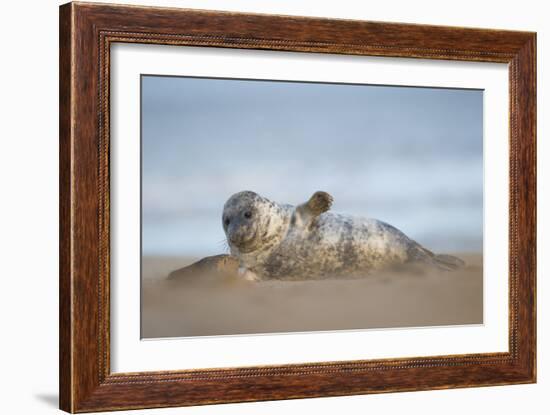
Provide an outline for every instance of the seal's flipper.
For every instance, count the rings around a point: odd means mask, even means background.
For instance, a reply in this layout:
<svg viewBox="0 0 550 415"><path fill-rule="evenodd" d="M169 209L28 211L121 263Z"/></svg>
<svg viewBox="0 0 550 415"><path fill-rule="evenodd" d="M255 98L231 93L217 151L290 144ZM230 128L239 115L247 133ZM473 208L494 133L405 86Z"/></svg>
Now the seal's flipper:
<svg viewBox="0 0 550 415"><path fill-rule="evenodd" d="M452 271L460 269L465 267L465 262L461 259L457 257L449 255L440 254L433 257L434 261L437 267L443 270L448 271Z"/></svg>
<svg viewBox="0 0 550 415"><path fill-rule="evenodd" d="M178 280L184 278L188 278L200 276L206 274L215 274L220 275L224 274L231 275L237 275L237 272L239 264L238 259L232 256L225 254L206 257L192 264L174 271L169 274L167 278L171 280Z"/></svg>
<svg viewBox="0 0 550 415"><path fill-rule="evenodd" d="M296 225L300 225L306 227L312 224L317 217L330 209L333 199L331 195L322 191L316 191L308 201L296 207Z"/></svg>
<svg viewBox="0 0 550 415"><path fill-rule="evenodd" d="M317 216L329 210L333 203L333 199L331 195L326 192L320 191L316 191L311 197L306 204L305 204L314 216Z"/></svg>
<svg viewBox="0 0 550 415"><path fill-rule="evenodd" d="M409 248L407 252L408 256L408 261L406 262L413 263L427 264L444 271L452 271L460 269L465 266L465 262L461 259L451 255L439 254L435 254L429 250L423 247L419 244L411 240Z"/></svg>

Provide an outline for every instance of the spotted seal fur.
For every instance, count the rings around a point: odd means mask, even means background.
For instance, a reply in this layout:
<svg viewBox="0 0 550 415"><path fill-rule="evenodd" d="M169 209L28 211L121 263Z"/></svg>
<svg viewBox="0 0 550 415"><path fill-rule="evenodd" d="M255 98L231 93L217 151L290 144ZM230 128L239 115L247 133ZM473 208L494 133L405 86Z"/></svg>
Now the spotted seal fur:
<svg viewBox="0 0 550 415"><path fill-rule="evenodd" d="M299 280L364 276L376 271L397 265L420 263L446 270L453 270L464 266L464 261L449 255L437 255L422 246L391 225L375 219L357 217L329 212L333 199L328 193L320 191L314 193L308 201L297 206L276 203L251 191L242 191L231 196L224 205L222 220L231 255L239 260L239 273L249 280Z"/></svg>

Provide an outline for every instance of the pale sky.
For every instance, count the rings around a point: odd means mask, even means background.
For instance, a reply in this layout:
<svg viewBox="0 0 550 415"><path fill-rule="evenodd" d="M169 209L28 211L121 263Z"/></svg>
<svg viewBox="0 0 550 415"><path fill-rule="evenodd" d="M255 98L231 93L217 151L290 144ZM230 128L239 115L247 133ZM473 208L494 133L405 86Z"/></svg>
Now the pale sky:
<svg viewBox="0 0 550 415"><path fill-rule="evenodd" d="M434 88L402 87L147 76L142 76L142 216L144 254L203 255L219 253L224 234L221 225L221 209L231 194L243 190L253 190L275 201L297 205L317 190L329 191L336 199L332 210L363 216L376 217L397 227L413 238L436 250L479 251L482 245L483 169L483 91Z"/></svg>

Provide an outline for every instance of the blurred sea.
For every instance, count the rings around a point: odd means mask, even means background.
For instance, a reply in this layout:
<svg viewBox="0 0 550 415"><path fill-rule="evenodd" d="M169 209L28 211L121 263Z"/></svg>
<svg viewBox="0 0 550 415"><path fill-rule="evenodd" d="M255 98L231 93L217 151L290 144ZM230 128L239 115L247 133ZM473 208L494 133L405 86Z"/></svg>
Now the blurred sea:
<svg viewBox="0 0 550 415"><path fill-rule="evenodd" d="M222 205L231 194L243 190L253 190L275 201L293 204L301 203L317 190L327 191L334 196L333 211L377 218L393 225L430 249L439 252L478 252L482 249L483 231L483 91L431 88L330 84L144 76L142 80L142 246L144 255L166 255L199 256L222 253L224 235L221 224Z"/></svg>

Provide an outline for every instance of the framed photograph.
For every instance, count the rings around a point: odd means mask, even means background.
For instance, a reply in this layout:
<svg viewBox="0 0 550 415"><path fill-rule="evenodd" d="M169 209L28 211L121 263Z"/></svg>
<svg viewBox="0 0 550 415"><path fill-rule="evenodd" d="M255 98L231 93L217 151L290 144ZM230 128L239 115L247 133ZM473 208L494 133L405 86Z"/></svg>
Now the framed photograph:
<svg viewBox="0 0 550 415"><path fill-rule="evenodd" d="M536 34L527 32L98 4L70 3L60 7L60 407L69 413L527 383L536 382L536 107Z"/></svg>

